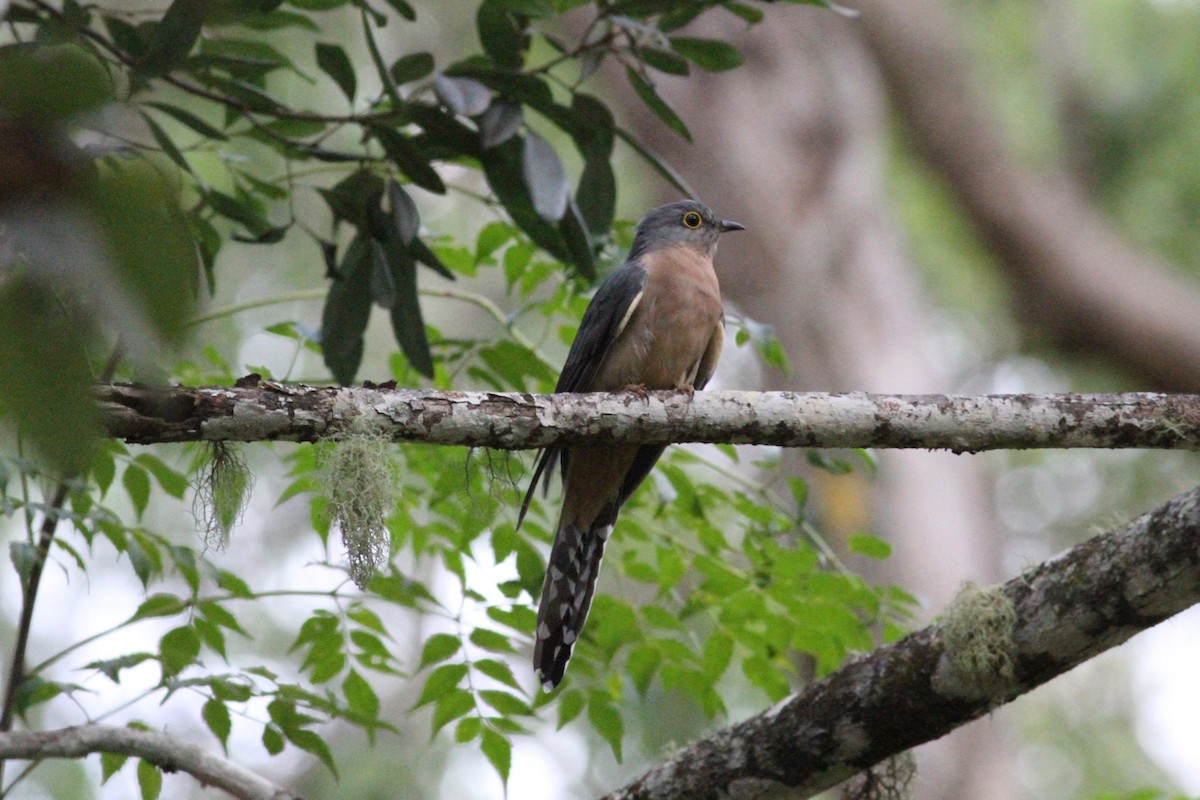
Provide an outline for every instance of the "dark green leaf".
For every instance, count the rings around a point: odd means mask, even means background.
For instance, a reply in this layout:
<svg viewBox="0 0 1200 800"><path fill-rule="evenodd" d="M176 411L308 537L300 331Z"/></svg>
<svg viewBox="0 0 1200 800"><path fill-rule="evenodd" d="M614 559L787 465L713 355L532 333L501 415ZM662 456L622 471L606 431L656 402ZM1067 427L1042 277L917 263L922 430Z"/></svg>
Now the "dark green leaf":
<svg viewBox="0 0 1200 800"><path fill-rule="evenodd" d="M506 7L512 5L504 0L483 0L477 12L476 22L479 38L484 50L497 65L506 69L520 70L524 62L524 54L528 47L530 39L521 21Z"/></svg>
<svg viewBox="0 0 1200 800"><path fill-rule="evenodd" d="M481 82L468 78L459 78L440 75L434 79L434 91L440 102L452 112L465 116L473 116L483 113L491 103L491 93Z"/></svg>
<svg viewBox="0 0 1200 800"><path fill-rule="evenodd" d="M155 122L151 116L143 112L142 116L150 130L153 137L160 148L177 166L186 171L190 171L190 167L178 148L162 128Z"/></svg>
<svg viewBox="0 0 1200 800"><path fill-rule="evenodd" d="M137 778L142 800L156 800L160 795L162 787L162 774L159 768L150 762L139 759L137 766Z"/></svg>
<svg viewBox="0 0 1200 800"><path fill-rule="evenodd" d="M570 253L561 235L556 228L545 221L534 209L522 175L521 166L522 143L515 137L503 144L484 151L481 160L488 183L514 221L534 242L557 258L565 261L570 260Z"/></svg>
<svg viewBox="0 0 1200 800"><path fill-rule="evenodd" d="M536 212L544 219L552 223L561 219L566 211L570 190L563 165L556 151L548 142L535 134L531 133L525 137L522 157L523 177L530 194L532 204Z"/></svg>
<svg viewBox="0 0 1200 800"><path fill-rule="evenodd" d="M275 755L281 752L286 744L279 728L274 725L265 725L261 739L266 750L270 755Z"/></svg>
<svg viewBox="0 0 1200 800"><path fill-rule="evenodd" d="M208 5L208 0L173 0L163 17L155 26L146 54L140 65L141 72L151 75L159 75L171 71L185 58L192 49L200 35Z"/></svg>
<svg viewBox="0 0 1200 800"><path fill-rule="evenodd" d="M419 232L420 222L420 217L418 209L411 197L395 180L389 180L387 184L387 196L391 211L391 218L397 234L404 245L410 245Z"/></svg>
<svg viewBox="0 0 1200 800"><path fill-rule="evenodd" d="M722 4L723 8L751 24L755 24L759 22L763 19L763 12L760 10L742 3L734 2L727 2Z"/></svg>
<svg viewBox="0 0 1200 800"><path fill-rule="evenodd" d="M458 636L445 633L439 633L431 636L427 641L423 649L418 669L422 669L427 666L445 660L459 651L462 642Z"/></svg>
<svg viewBox="0 0 1200 800"><path fill-rule="evenodd" d="M371 254L371 295L374 302L382 308L391 309L395 305L397 293L395 279L384 248L380 242L372 238L369 243Z"/></svg>
<svg viewBox="0 0 1200 800"><path fill-rule="evenodd" d="M627 67L626 72L627 78L639 97L653 113L657 116L670 128L686 140L691 142L691 135L683 121L662 99L657 93L652 85L641 75L631 68Z"/></svg>
<svg viewBox="0 0 1200 800"><path fill-rule="evenodd" d="M621 128L615 128L615 134L629 145L666 180L686 196L692 198L697 196L681 175L662 158L639 142L633 135Z"/></svg>
<svg viewBox="0 0 1200 800"><path fill-rule="evenodd" d="M674 50L703 69L711 71L722 71L736 68L744 62L741 54L731 45L723 41L680 36L670 38L671 44Z"/></svg>
<svg viewBox="0 0 1200 800"><path fill-rule="evenodd" d="M433 377L433 361L423 322L417 287L416 262L395 236L388 238L386 245L387 254L396 286L396 301L391 310L391 319L394 335L413 368L428 377Z"/></svg>
<svg viewBox="0 0 1200 800"><path fill-rule="evenodd" d="M491 104L479 119L480 142L482 147L486 149L503 143L513 136L519 129L523 121L523 113L519 105L498 100Z"/></svg>
<svg viewBox="0 0 1200 800"><path fill-rule="evenodd" d="M338 44L317 42L315 46L315 51L317 63L320 69L332 78L349 100L353 102L356 91L356 77L353 65L343 48Z"/></svg>
<svg viewBox="0 0 1200 800"><path fill-rule="evenodd" d="M332 188L319 190L334 215L335 220L345 221L360 229L367 228L373 211L379 207L385 188L385 181L373 172L366 169L360 169L352 173Z"/></svg>
<svg viewBox="0 0 1200 800"><path fill-rule="evenodd" d="M420 239L413 239L409 246L410 253L421 263L431 268L440 275L450 280L454 280L455 276L434 252Z"/></svg>
<svg viewBox="0 0 1200 800"><path fill-rule="evenodd" d="M668 51L650 47L641 47L636 51L645 64L652 68L665 73L682 76L688 74L689 70L687 60L679 54Z"/></svg>
<svg viewBox="0 0 1200 800"><path fill-rule="evenodd" d="M208 727L221 743L224 750L228 753L227 744L228 738L231 731L231 717L227 705L219 700L209 698L202 707L202 717Z"/></svg>
<svg viewBox="0 0 1200 800"><path fill-rule="evenodd" d="M509 740L491 728L484 728L481 737L481 750L500 776L503 783L507 783L511 767L511 744Z"/></svg>
<svg viewBox="0 0 1200 800"><path fill-rule="evenodd" d="M416 52L401 57L394 62L389 70L391 77L395 84L399 85L423 78L432 73L435 65L433 56L427 52Z"/></svg>
<svg viewBox="0 0 1200 800"><path fill-rule="evenodd" d="M384 148L388 156L414 183L434 193L444 194L446 190L444 182L425 157L412 143L408 138L391 128L376 126L371 129L373 134Z"/></svg>
<svg viewBox="0 0 1200 800"><path fill-rule="evenodd" d="M405 0L387 0L385 1L405 19L409 21L415 21L416 17L415 9Z"/></svg>
<svg viewBox="0 0 1200 800"><path fill-rule="evenodd" d="M412 103L405 107L405 116L425 131L425 135L421 137L423 150L428 153L437 152L441 158L454 158L465 155L478 157L480 149L477 133L439 107L417 103Z"/></svg>
<svg viewBox="0 0 1200 800"><path fill-rule="evenodd" d="M352 383L362 359L364 346L363 336L369 319L371 300L371 277L372 261L369 240L360 234L351 243L343 257L340 279L335 279L330 288L322 316L321 342L324 361L336 380L344 386Z"/></svg>
<svg viewBox="0 0 1200 800"><path fill-rule="evenodd" d="M571 255L571 259L580 275L591 280L596 277L596 269L594 261L594 246L579 208L572 198L568 204L567 212L563 217L558 226L561 233Z"/></svg>

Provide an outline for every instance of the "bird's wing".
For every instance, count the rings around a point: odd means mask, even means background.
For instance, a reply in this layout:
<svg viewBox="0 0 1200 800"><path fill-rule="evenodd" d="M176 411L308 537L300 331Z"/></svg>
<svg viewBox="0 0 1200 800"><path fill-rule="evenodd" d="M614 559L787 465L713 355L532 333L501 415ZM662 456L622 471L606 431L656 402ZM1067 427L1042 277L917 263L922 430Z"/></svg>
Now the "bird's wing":
<svg viewBox="0 0 1200 800"><path fill-rule="evenodd" d="M643 295L646 282L646 272L636 261L627 261L622 267L608 277L600 286L586 310L555 389L556 393L589 391L594 378L614 342L627 325ZM566 459L562 448L551 447L542 451L536 464L533 476L519 512L517 526L519 528L526 514L539 481L544 476L544 486L548 484L560 459Z"/></svg>

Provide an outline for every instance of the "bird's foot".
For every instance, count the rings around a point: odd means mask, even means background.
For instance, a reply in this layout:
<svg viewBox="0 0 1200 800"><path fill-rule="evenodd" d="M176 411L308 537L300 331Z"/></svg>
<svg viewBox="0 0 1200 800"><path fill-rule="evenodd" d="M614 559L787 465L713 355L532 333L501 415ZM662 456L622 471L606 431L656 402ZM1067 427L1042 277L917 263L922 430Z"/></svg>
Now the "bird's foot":
<svg viewBox="0 0 1200 800"><path fill-rule="evenodd" d="M693 397L696 391L695 386L689 382L676 387L677 391L686 394L689 398Z"/></svg>
<svg viewBox="0 0 1200 800"><path fill-rule="evenodd" d="M622 391L631 393L635 395L643 401L648 401L648 389L644 383L640 383L638 384L630 384L625 386Z"/></svg>

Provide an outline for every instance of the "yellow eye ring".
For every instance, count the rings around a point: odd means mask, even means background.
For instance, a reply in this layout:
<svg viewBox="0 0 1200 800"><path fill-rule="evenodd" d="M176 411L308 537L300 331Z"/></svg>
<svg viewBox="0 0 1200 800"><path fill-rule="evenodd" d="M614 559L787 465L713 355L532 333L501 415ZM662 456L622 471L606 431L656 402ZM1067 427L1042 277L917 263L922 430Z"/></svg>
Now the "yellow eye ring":
<svg viewBox="0 0 1200 800"><path fill-rule="evenodd" d="M682 219L682 224L689 229L698 229L702 223L702 217L697 211L688 211L683 214Z"/></svg>

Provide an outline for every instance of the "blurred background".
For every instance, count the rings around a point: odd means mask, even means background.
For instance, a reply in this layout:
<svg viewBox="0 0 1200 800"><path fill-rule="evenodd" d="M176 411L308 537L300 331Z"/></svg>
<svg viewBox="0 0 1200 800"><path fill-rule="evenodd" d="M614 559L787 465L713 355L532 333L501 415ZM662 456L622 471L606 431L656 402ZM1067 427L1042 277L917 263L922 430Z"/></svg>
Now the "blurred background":
<svg viewBox="0 0 1200 800"><path fill-rule="evenodd" d="M795 4L770 4L764 22L751 28L732 14L706 14L689 32L732 42L746 58L739 70L662 78L657 88L692 128L693 146L674 136L631 95L618 68L600 69L592 87L723 216L746 224L748 231L725 239L717 259L729 311L774 327L792 368L785 375L730 347L713 384L720 388L943 393L1200 390L1200 145L1200 4L1189 0L861 0L856 17ZM811 482L809 506L831 540L870 530L895 548L872 577L902 586L922 600L919 623L934 619L965 580L992 584L1200 482L1200 460L1190 453L1078 451L968 454L879 452L879 470L836 477L793 463ZM1146 787L1200 796L1200 615L1194 609L920 751L914 797L991 799L1124 797ZM375 684L401 733L368 750L359 732L333 738L343 776L337 785L307 757L267 758L253 735L234 732L230 747L240 761L310 797L500 798L504 790L480 753L428 738L428 717L404 713L415 701L398 682ZM508 796L525 800L596 796L621 784L712 723L659 697L628 721L625 763L577 726L516 740ZM316 537L294 535L310 526L304 502L273 503L288 482L280 448L252 454L258 483L250 508L217 562L256 565L262 589L304 582L316 590L340 581L313 564L327 557ZM225 317L203 327L198 339L239 374L261 365L296 380L326 380L320 358L265 330L284 320L318 328L322 304L318 295ZM321 286L325 268L309 242L269 250L233 244L223 253L217 309ZM96 565L86 586L57 569L47 572L42 646L61 636L81 637L135 609L141 595ZM394 27L388 59L412 50L431 50L442 64L475 35L471 1L442 0L419 9L418 23ZM21 785L18 797L126 797L137 791L128 770L101 788L72 762ZM628 151L620 151L618 218L629 220L678 195ZM415 191L427 228L469 242L482 224L454 202ZM426 320L443 331L485 329L496 321L449 298L427 297ZM362 377L385 376L394 345L384 320L371 327ZM186 532L194 525L185 507L154 507L147 525ZM761 708L761 695L728 686L734 719ZM184 777L167 776L164 797L211 796ZM353 41L354 17L323 19L328 39ZM411 621L393 632L415 653L431 631ZM184 702L169 730L204 733ZM487 274L468 286L503 301L502 280ZM283 605L258 628L284 627L290 612ZM10 612L17 604L17 588L4 586L0 598ZM586 8L562 21L582 25Z"/></svg>

